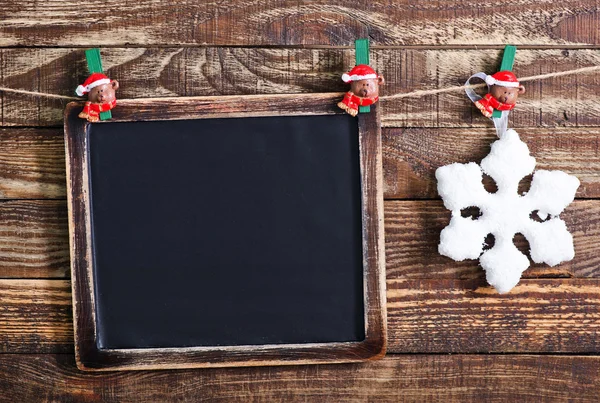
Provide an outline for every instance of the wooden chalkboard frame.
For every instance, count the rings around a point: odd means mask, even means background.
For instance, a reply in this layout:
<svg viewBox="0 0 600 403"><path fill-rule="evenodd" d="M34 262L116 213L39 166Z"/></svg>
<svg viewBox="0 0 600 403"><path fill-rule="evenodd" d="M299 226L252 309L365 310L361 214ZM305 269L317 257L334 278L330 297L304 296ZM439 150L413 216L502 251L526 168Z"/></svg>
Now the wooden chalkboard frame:
<svg viewBox="0 0 600 403"><path fill-rule="evenodd" d="M67 159L67 178L72 287L76 362L81 370L134 370L179 368L283 365L356 362L380 358L385 355L387 335L385 280L381 131L380 118L377 105L368 113L358 115L362 203L365 340L356 342L345 342L219 347L121 349L101 349L97 348L94 295L88 160L86 133L88 122L77 117L82 107L82 102L72 102L65 109L65 143ZM344 113L335 106L342 94L312 94L209 97L196 97L126 100L121 100L114 110L111 122L119 122L269 116L328 115Z"/></svg>

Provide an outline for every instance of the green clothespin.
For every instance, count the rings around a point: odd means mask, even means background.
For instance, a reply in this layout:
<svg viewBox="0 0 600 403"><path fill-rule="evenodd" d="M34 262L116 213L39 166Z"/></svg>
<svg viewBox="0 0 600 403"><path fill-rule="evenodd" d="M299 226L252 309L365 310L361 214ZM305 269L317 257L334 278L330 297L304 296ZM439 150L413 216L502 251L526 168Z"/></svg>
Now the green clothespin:
<svg viewBox="0 0 600 403"><path fill-rule="evenodd" d="M365 38L363 39L359 39L355 41L355 53L356 65L363 64L369 65L369 40ZM359 106L359 113L365 113L370 112L370 106Z"/></svg>
<svg viewBox="0 0 600 403"><path fill-rule="evenodd" d="M97 73L103 73L102 60L101 61L100 51L97 47L93 49L89 49L85 51L87 61L88 65L88 69L90 74ZM112 114L110 110L99 114L100 120L107 120L112 118Z"/></svg>
<svg viewBox="0 0 600 403"><path fill-rule="evenodd" d="M507 45L504 50L503 57L499 71L512 71L513 69L516 52L516 46ZM493 110L492 118L501 118L502 112L497 110Z"/></svg>

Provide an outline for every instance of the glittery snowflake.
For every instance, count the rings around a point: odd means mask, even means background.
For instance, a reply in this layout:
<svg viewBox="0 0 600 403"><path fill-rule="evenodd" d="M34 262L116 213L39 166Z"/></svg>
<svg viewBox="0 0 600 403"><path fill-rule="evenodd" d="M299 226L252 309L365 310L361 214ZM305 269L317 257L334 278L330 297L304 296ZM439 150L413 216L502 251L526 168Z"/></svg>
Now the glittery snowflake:
<svg viewBox="0 0 600 403"><path fill-rule="evenodd" d="M573 239L564 221L557 216L573 201L580 180L561 171L538 170L534 173L529 192L523 195L518 195L518 186L521 179L534 171L535 159L531 157L527 146L514 130L508 130L492 145L490 154L483 159L480 166L473 162L465 164L456 163L441 167L436 172L439 192L446 208L452 211L452 217L449 224L441 233L439 253L458 261L466 259L479 259L481 266L486 272L486 280L500 293L507 293L519 282L521 275L530 265L529 259L513 244L514 235L521 232L529 242L531 259L537 263L545 263L551 266L570 260L574 257ZM482 183L483 172L492 177L498 186L494 194L486 191ZM478 207L482 216L475 218L461 216L461 210L469 207ZM492 249L484 250L487 234L495 236Z"/></svg>

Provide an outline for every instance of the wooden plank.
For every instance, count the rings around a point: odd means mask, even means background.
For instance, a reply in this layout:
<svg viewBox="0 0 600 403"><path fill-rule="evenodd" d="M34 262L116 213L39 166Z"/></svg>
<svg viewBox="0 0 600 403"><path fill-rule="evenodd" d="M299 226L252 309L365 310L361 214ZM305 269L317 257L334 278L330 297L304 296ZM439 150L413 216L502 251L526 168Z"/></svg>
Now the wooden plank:
<svg viewBox="0 0 600 403"><path fill-rule="evenodd" d="M72 355L0 355L0 388L4 391L1 402L51 401L70 402L104 402L141 401L149 403L171 401L236 402L304 402L308 401L357 402L503 402L596 402L600 387L597 380L600 375L600 358L594 357L512 355L416 355L388 356L384 360L363 364L192 370L88 373L77 371Z"/></svg>
<svg viewBox="0 0 600 403"><path fill-rule="evenodd" d="M438 198L435 171L439 166L455 162L480 161L489 151L491 143L496 140L494 129L454 129L384 128L383 133L383 146L385 195L386 199L415 199ZM61 129L6 128L0 130L0 199L24 199L66 198L65 184L64 137ZM519 134L529 147L532 154L537 160L537 169L559 169L577 176L582 184L577 193L578 198L600 198L600 159L596 151L600 146L600 128L569 128L557 127L553 128L519 128Z"/></svg>
<svg viewBox="0 0 600 403"><path fill-rule="evenodd" d="M0 46L40 46L161 45L165 44L206 45L351 45L355 38L369 37L378 45L401 45L532 44L599 44L597 3L593 0L574 0L558 2L529 0L513 4L498 0L466 6L460 1L425 2L418 5L408 0L391 3L381 0L349 5L345 3L321 0L302 3L285 0L273 2L244 2L240 1L220 3L183 0L175 4L143 0L134 4L110 1L103 3L103 7L72 1L48 4L28 0L2 3L4 15L0 22Z"/></svg>
<svg viewBox="0 0 600 403"><path fill-rule="evenodd" d="M69 268L68 235L66 201L42 201L9 201L0 203L0 230L3 240L0 250L0 278L69 278ZM440 232L449 221L450 212L443 207L441 201L386 201L385 209L386 266L388 278L422 278L477 279L484 275L476 260L456 262L437 253ZM599 220L600 200L577 200L561 215L573 235L576 254L574 260L552 268L545 265L534 265L524 273L524 277L534 278L541 277L600 277L600 254L598 250L600 243L600 225ZM522 243L523 251L527 246Z"/></svg>
<svg viewBox="0 0 600 403"><path fill-rule="evenodd" d="M0 278L63 278L69 276L69 259L67 214L65 201L44 200L46 201L7 201L0 203Z"/></svg>
<svg viewBox="0 0 600 403"><path fill-rule="evenodd" d="M388 276L387 285L388 339L388 353L474 353L493 352L512 353L516 352L547 353L600 353L600 341L597 337L600 327L600 279L525 279L508 294L499 295L481 279L470 280L434 279L399 279ZM0 353L60 353L73 351L73 334L70 285L68 280L0 280Z"/></svg>
<svg viewBox="0 0 600 403"><path fill-rule="evenodd" d="M65 187L65 162L63 132L59 129L0 129L0 199L17 199L31 198L35 199L48 198L65 198L66 194Z"/></svg>
<svg viewBox="0 0 600 403"><path fill-rule="evenodd" d="M232 95L294 93L341 92L347 90L340 75L354 64L354 52L349 49L230 48L103 48L103 63L109 76L120 81L119 98ZM418 90L441 88L463 84L470 75L479 71L493 71L500 61L502 50L436 49L372 49L371 65L387 78L381 96ZM520 98L516 110L511 113L511 127L547 126L551 127L566 126L575 127L600 125L600 94L595 89L600 86L600 74L588 74L575 77L568 76L527 83L527 94ZM74 90L87 76L84 50L68 48L11 48L0 50L0 83L6 87L74 96ZM472 105L462 91L410 99L381 100L383 125L389 127L490 127L491 123ZM57 126L62 124L65 101L17 94L1 93L2 126ZM594 49L521 49L517 57L515 71L520 77L558 71L563 71L600 64L600 53Z"/></svg>
<svg viewBox="0 0 600 403"><path fill-rule="evenodd" d="M446 353L453 352L527 352L596 353L600 351L600 341L597 337L600 327L600 282L595 279L571 279L567 280L547 279L523 280L508 294L500 295L482 280L423 280L387 279L389 352Z"/></svg>
<svg viewBox="0 0 600 403"><path fill-rule="evenodd" d="M385 197L389 199L403 199L438 198L435 170L441 166L456 162L465 163L472 161L479 163L490 151L491 144L497 140L495 129L455 129L443 128L427 129L405 128L390 128L383 131L383 145L385 192ZM537 161L536 169L561 170L578 177L582 183L576 194L577 198L600 197L600 156L597 151L600 147L600 128L571 128L557 127L555 128L528 128L518 129L519 135L529 148L530 153ZM530 184L530 177L522 183L521 191L526 191ZM493 181L485 180L486 185L490 185Z"/></svg>
<svg viewBox="0 0 600 403"><path fill-rule="evenodd" d="M385 205L386 259L388 279L482 279L486 275L476 260L466 260L462 262L456 262L437 253L441 230L450 222L450 211L446 210L441 201L388 201ZM571 261L552 267L542 264L534 264L522 274L524 278L558 277L572 277L579 278L600 277L600 200L576 200L561 215L574 238L575 258ZM522 251L528 254L529 245L521 239L518 244Z"/></svg>
<svg viewBox="0 0 600 403"><path fill-rule="evenodd" d="M34 351L41 353L51 352L56 353L73 352L72 302L71 297L70 282L66 280L0 280L0 353L26 353Z"/></svg>

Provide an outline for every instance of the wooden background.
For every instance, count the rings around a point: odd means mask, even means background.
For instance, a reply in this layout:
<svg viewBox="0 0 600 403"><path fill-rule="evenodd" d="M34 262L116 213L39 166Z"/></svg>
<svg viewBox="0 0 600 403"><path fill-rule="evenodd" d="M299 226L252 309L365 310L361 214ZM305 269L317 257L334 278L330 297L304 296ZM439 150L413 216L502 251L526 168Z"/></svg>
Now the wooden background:
<svg viewBox="0 0 600 403"><path fill-rule="evenodd" d="M382 101L389 340L389 355L383 360L367 364L109 373L79 373L74 364L66 205L62 102L0 92L0 402L233 401L371 401L514 402L597 401L600 390L600 164L600 81L598 73L532 82L510 120L543 168L560 169L578 176L582 183L575 202L562 214L575 238L576 259L554 268L534 265L510 294L500 296L485 284L483 272L474 261L457 263L436 254L439 232L450 219L436 193L434 171L438 166L457 161L479 160L487 154L495 132L461 92L410 100ZM218 2L149 0L100 2L0 0L0 84L7 87L69 95L86 78L85 47L101 46L105 70L121 82L120 98L196 95L298 93L345 90L339 75L354 64L353 40L368 36L372 43L372 65L387 78L383 95L462 84L472 72L496 70L504 43L518 44L515 70L520 77L600 64L600 13L598 1L523 0L507 2L372 0L367 2L260 0Z"/></svg>

